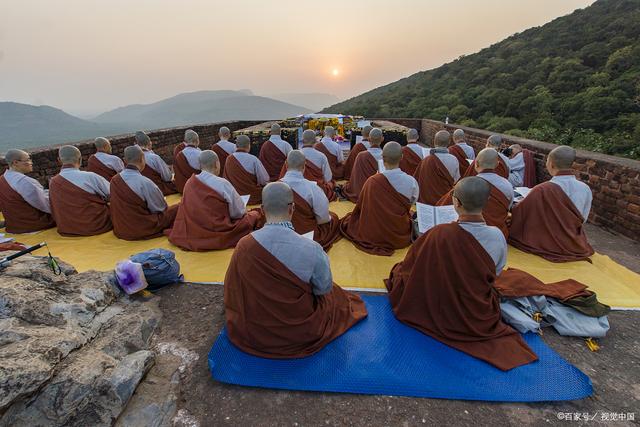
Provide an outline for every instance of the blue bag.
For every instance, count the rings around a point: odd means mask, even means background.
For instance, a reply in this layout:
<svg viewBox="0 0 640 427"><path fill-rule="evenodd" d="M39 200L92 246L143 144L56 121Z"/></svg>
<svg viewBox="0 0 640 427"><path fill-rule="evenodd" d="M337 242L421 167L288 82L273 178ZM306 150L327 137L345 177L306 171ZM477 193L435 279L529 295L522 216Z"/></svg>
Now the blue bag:
<svg viewBox="0 0 640 427"><path fill-rule="evenodd" d="M184 278L180 271L180 266L175 258L175 254L171 251L160 248L150 250L130 256L130 260L141 264L148 285L147 290L155 290L167 285L175 283L182 282Z"/></svg>

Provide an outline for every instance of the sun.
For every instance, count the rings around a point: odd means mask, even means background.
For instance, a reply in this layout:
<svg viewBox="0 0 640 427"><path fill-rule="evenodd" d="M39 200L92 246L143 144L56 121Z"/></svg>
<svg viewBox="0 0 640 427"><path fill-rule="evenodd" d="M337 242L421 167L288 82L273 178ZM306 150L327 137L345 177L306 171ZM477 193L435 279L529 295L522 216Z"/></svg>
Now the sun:
<svg viewBox="0 0 640 427"><path fill-rule="evenodd" d="M340 70L336 68L334 68L331 73L334 77L335 77L339 76L340 72Z"/></svg>

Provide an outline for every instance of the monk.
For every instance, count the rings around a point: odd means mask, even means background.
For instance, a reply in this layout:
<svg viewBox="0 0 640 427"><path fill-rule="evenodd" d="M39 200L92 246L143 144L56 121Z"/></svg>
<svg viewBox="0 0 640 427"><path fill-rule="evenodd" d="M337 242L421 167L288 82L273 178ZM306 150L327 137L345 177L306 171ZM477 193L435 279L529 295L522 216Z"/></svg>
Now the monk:
<svg viewBox="0 0 640 427"><path fill-rule="evenodd" d="M280 178L280 173L286 160L286 157L293 149L289 143L281 138L281 129L279 125L274 123L271 127L269 140L262 144L259 155L260 160L268 172L270 181L276 181Z"/></svg>
<svg viewBox="0 0 640 427"><path fill-rule="evenodd" d="M473 148L465 142L465 132L461 129L456 129L453 133L453 142L455 143L448 148L449 153L455 156L459 163L460 176L464 176L469 165L469 163L475 160L475 153Z"/></svg>
<svg viewBox="0 0 640 427"><path fill-rule="evenodd" d="M220 176L223 176L225 169L226 161L228 156L236 151L236 145L228 140L231 138L231 132L228 127L223 126L219 130L219 138L221 139L210 148L218 155L221 167Z"/></svg>
<svg viewBox="0 0 640 427"><path fill-rule="evenodd" d="M357 202L361 191L365 183L370 176L376 174L379 168L378 161L382 159L382 150L380 147L384 139L382 130L374 127L369 134L369 147L357 155L353 168L349 182L346 183L342 189L342 195L353 203Z"/></svg>
<svg viewBox="0 0 640 427"><path fill-rule="evenodd" d="M334 180L340 180L344 178L344 154L342 149L339 144L335 141L336 135L336 130L331 126L326 126L324 129L324 135L319 143L315 144L314 148L324 154L328 160Z"/></svg>
<svg viewBox="0 0 640 427"><path fill-rule="evenodd" d="M480 151L475 161L475 166L477 170L477 176L487 181L490 185L490 196L482 212L483 217L487 225L499 228L503 234L505 238L508 238L509 232L507 221L509 217L509 212L513 203L514 197L514 191L509 181L495 173L499 160L498 152L490 148L486 148ZM440 206L453 204L453 189L436 204Z"/></svg>
<svg viewBox="0 0 640 427"><path fill-rule="evenodd" d="M453 200L459 219L457 223L441 224L429 230L415 241L403 261L394 266L385 284L389 292L389 299L397 319L445 344L491 364L504 371L536 361L537 357L516 331L502 321L498 294L492 289L496 278L504 268L507 252L506 240L499 230L484 223L482 211L490 193L490 185L483 179L475 177L461 179L455 186ZM450 261L464 257L464 266L453 266Z"/></svg>
<svg viewBox="0 0 640 427"><path fill-rule="evenodd" d="M344 173L343 177L345 180L349 180L351 175L352 170L355 163L355 159L359 153L366 150L370 147L369 140L370 132L374 127L367 125L362 128L361 135L363 140L355 144L352 149L351 149L347 159L344 164L343 173Z"/></svg>
<svg viewBox="0 0 640 427"><path fill-rule="evenodd" d="M51 207L48 193L38 181L26 175L33 171L32 161L28 153L15 149L11 149L6 152L5 158L8 168L0 178L0 210L4 215L6 231L10 233L28 233L55 227L55 222L51 214Z"/></svg>
<svg viewBox="0 0 640 427"><path fill-rule="evenodd" d="M285 183L269 183L262 192L263 207L267 222L265 226L240 240L232 256L224 281L224 293L226 332L231 342L243 351L260 357L277 358L300 358L316 353L367 315L365 305L358 295L344 290L333 283L328 257L319 244L296 233L291 222L294 208L293 192Z"/></svg>
<svg viewBox="0 0 640 427"><path fill-rule="evenodd" d="M524 149L518 144L514 144L509 147L510 156L508 157L508 162L510 169L508 180L514 187L526 187L531 188L536 185L536 168L534 154L531 150Z"/></svg>
<svg viewBox="0 0 640 427"><path fill-rule="evenodd" d="M78 148L67 144L59 149L59 159L62 166L61 172L50 180L49 191L52 213L57 225L57 232L64 236L88 236L101 234L109 231L113 228L110 217L109 204L110 190L109 181L95 173L80 170L82 159L81 153Z"/></svg>
<svg viewBox="0 0 640 427"><path fill-rule="evenodd" d="M458 160L453 155L449 153L447 149L450 139L450 135L448 131L443 130L436 133L434 140L434 144L435 148L431 150L430 155L424 158L418 166L414 175L420 187L420 195L418 201L425 204L434 205L446 194L453 188L454 184L460 177Z"/></svg>
<svg viewBox="0 0 640 427"><path fill-rule="evenodd" d="M198 148L199 144L199 135L194 131L190 129L185 132L185 148L178 153L174 160L174 180L178 192L182 193L187 180L193 175L200 173L199 155L202 151Z"/></svg>
<svg viewBox="0 0 640 427"><path fill-rule="evenodd" d="M143 176L140 172L145 166L145 160L144 153L139 146L135 145L124 148L124 159L127 167L110 181L110 207L114 233L118 238L126 240L144 240L161 236L164 230L171 227L175 219L179 205L168 206L160 189L149 179Z"/></svg>
<svg viewBox="0 0 640 427"><path fill-rule="evenodd" d="M173 181L173 174L170 168L160 156L153 152L151 139L142 130L135 133L136 144L143 150L145 158L145 168L141 171L142 175L153 181L160 189L164 196L177 193L177 189L175 184Z"/></svg>
<svg viewBox="0 0 640 427"><path fill-rule="evenodd" d="M501 151L502 143L502 137L499 135L492 135L488 137L485 148L489 148L493 149L497 151L499 155L499 163L496 169L496 173L504 178L508 179L510 172L509 162L509 158L504 155ZM471 163L468 167L466 172L464 176L474 176L477 174L475 164Z"/></svg>
<svg viewBox="0 0 640 427"><path fill-rule="evenodd" d="M306 179L313 181L318 185L330 201L334 201L338 198L335 191L336 185L332 175L332 171L327 157L320 151L314 148L316 142L314 130L304 130L302 137L302 146L301 150L305 157L306 161L304 172ZM287 170L287 164L285 161L279 177L283 177Z"/></svg>
<svg viewBox="0 0 640 427"><path fill-rule="evenodd" d="M269 176L265 168L257 157L250 153L250 140L248 136L244 135L239 135L236 139L236 151L230 154L227 158L223 176L229 181L240 195L250 195L248 204L252 205L261 203L261 195L263 187L269 182Z"/></svg>
<svg viewBox="0 0 640 427"><path fill-rule="evenodd" d="M413 176L422 159L429 153L429 149L418 143L419 137L418 131L415 129L410 129L407 134L407 145L403 147L403 155L400 164L400 169L404 172L412 176Z"/></svg>
<svg viewBox="0 0 640 427"><path fill-rule="evenodd" d="M513 208L509 242L517 248L526 252L538 255L552 262L562 262L588 260L594 251L587 239L583 226L588 218L592 201L592 192L588 185L576 179L572 166L576 156L575 149L568 146L559 146L552 150L547 157L546 166L552 177L550 181L535 186L524 199Z"/></svg>
<svg viewBox="0 0 640 427"><path fill-rule="evenodd" d="M97 152L89 157L87 166L87 170L97 174L109 181L111 178L124 169L124 164L120 158L112 154L112 148L109 140L103 137L99 137L94 140L94 144Z"/></svg>
<svg viewBox="0 0 640 427"><path fill-rule="evenodd" d="M286 183L293 191L295 209L293 213L292 221L295 231L302 235L313 231L313 239L321 245L325 251L329 250L334 243L342 237L339 228L339 217L334 213L329 211L329 201L326 195L316 183L304 178L305 167L307 163L303 152L299 150L292 150L287 157L287 172L280 181Z"/></svg>
<svg viewBox="0 0 640 427"><path fill-rule="evenodd" d="M418 184L414 178L400 170L399 166L402 156L402 147L396 142L391 141L386 144L382 154L385 170L372 176L366 181L361 194L353 211L341 219L340 228L343 235L354 243L357 248L374 255L391 256L395 250L411 245L413 226L411 207L418 197L419 191Z"/></svg>

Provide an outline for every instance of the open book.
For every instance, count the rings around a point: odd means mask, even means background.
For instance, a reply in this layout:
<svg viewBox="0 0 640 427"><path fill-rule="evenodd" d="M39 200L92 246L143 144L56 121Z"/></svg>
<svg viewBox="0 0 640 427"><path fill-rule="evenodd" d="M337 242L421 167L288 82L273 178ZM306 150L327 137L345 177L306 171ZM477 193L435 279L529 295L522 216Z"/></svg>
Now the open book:
<svg viewBox="0 0 640 427"><path fill-rule="evenodd" d="M417 202L416 204L418 225L419 232L422 234L437 225L452 222L458 220L458 215L453 205L439 206L434 206Z"/></svg>
<svg viewBox="0 0 640 427"><path fill-rule="evenodd" d="M250 198L250 195L240 195L240 197L242 200L245 206L246 209L246 207Z"/></svg>

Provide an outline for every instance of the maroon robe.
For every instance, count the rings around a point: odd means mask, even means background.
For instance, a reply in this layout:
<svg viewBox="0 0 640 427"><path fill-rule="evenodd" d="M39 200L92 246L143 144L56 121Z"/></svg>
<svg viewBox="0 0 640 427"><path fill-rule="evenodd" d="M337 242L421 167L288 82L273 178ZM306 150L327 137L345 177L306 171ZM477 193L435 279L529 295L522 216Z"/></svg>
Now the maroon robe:
<svg viewBox="0 0 640 427"><path fill-rule="evenodd" d="M413 177L417 180L419 187L419 195L418 202L432 205L436 205L438 201L452 189L454 185L454 180L448 170L439 158L434 153L424 158L420 163Z"/></svg>
<svg viewBox="0 0 640 427"><path fill-rule="evenodd" d="M270 182L277 181L283 166L286 162L286 156L275 144L270 141L267 141L262 144L259 155L260 160L268 173Z"/></svg>
<svg viewBox="0 0 640 427"><path fill-rule="evenodd" d="M356 294L346 291L334 284L330 292L321 296L313 295L311 284L302 281L250 235L239 242L232 256L224 281L224 293L226 328L230 341L243 351L260 357L277 358L297 358L309 356L317 352L367 315L365 304Z"/></svg>
<svg viewBox="0 0 640 427"><path fill-rule="evenodd" d="M406 146L402 148L402 158L400 162L399 166L401 170L409 175L413 176L416 170L422 159L422 158L415 153L410 147Z"/></svg>
<svg viewBox="0 0 640 427"><path fill-rule="evenodd" d="M57 225L57 232L64 236L88 236L101 234L110 231L112 227L108 202L98 195L88 192L69 181L60 175L55 175L50 182L50 198L52 213Z"/></svg>
<svg viewBox="0 0 640 427"><path fill-rule="evenodd" d="M495 169L495 173L504 178L507 179L509 178L509 168L504 161L500 155L498 160L498 165ZM465 174L461 177L476 176L477 174L475 167L476 163L475 159L467 168Z"/></svg>
<svg viewBox="0 0 640 427"><path fill-rule="evenodd" d="M172 228L164 231L170 242L183 249L191 251L197 251L220 250L235 247L239 240L253 231L260 224L262 217L262 213L260 209L249 211L241 219L232 219L229 214L229 206L223 196L202 182L196 176L192 176L186 183L178 212Z"/></svg>
<svg viewBox="0 0 640 427"><path fill-rule="evenodd" d="M247 171L240 163L235 156L229 156L226 161L224 174L223 177L228 180L240 195L250 195L248 205L261 204L261 194L264 187L257 184L257 176Z"/></svg>
<svg viewBox="0 0 640 427"><path fill-rule="evenodd" d="M174 182L172 181L169 182L163 181L162 176L155 170L148 165L145 165L145 168L141 172L142 175L148 178L155 183L165 196L178 193L178 191Z"/></svg>
<svg viewBox="0 0 640 427"><path fill-rule="evenodd" d="M523 149L523 158L525 166L523 180L523 186L530 188L532 188L537 184L536 167L535 160L533 152L527 149Z"/></svg>
<svg viewBox="0 0 640 427"><path fill-rule="evenodd" d="M525 198L512 209L512 218L509 241L511 245L526 252L538 255L552 262L564 262L586 260L595 253L586 236L583 226L583 218L570 199L559 186L551 182L545 182L534 187Z"/></svg>
<svg viewBox="0 0 640 427"><path fill-rule="evenodd" d="M38 231L55 227L55 221L51 215L35 208L25 201L23 197L10 186L3 174L0 178L0 211L2 211L5 221L5 228L8 233L26 233Z"/></svg>
<svg viewBox="0 0 640 427"><path fill-rule="evenodd" d="M350 181L346 183L343 188L343 193L347 199L355 203L357 202L361 191L367 179L378 172L378 162L372 154L365 150L357 156L351 175Z"/></svg>
<svg viewBox="0 0 640 427"><path fill-rule="evenodd" d="M389 256L393 254L395 249L400 249L411 245L413 225L410 200L398 193L383 174L376 174L368 179L363 188L354 210L343 217L340 223L340 231L348 239L353 242L358 249L374 255Z"/></svg>
<svg viewBox="0 0 640 427"><path fill-rule="evenodd" d="M211 150L215 152L218 156L220 164L220 171L219 176L223 176L227 158L228 158L229 154L229 153L216 143L216 144L212 145Z"/></svg>
<svg viewBox="0 0 640 427"><path fill-rule="evenodd" d="M110 187L110 208L114 234L119 238L125 240L144 240L162 236L164 230L172 226L175 219L179 205L169 206L164 212L156 213L152 213L148 208L146 202L129 187L119 174L111 180Z"/></svg>
<svg viewBox="0 0 640 427"><path fill-rule="evenodd" d="M593 294L591 291L587 290L587 286L579 282L572 279L546 284L530 274L518 269L512 268L508 268L502 272L495 282L494 286L502 298L516 298L542 295L564 301L579 297L587 297Z"/></svg>
<svg viewBox="0 0 640 427"><path fill-rule="evenodd" d="M292 219L292 223L296 232L300 234L305 234L312 231L314 232L314 240L320 244L326 252L328 251L334 243L342 238L340 231L340 221L337 215L333 212L329 212L331 217L331 221L323 224L318 224L313 210L309 203L300 196L294 190L293 194L295 207Z"/></svg>
<svg viewBox="0 0 640 427"><path fill-rule="evenodd" d="M403 261L395 265L385 283L393 310L398 320L452 347L493 365L504 371L535 361L537 357L524 341L520 334L502 321L498 295L493 288L496 277L496 267L491 257L471 234L455 223L437 225L415 241ZM464 253L464 268L458 268L450 262L460 257Z"/></svg>
<svg viewBox="0 0 640 427"><path fill-rule="evenodd" d="M303 175L304 178L308 180L313 181L320 187L327 198L331 202L337 200L337 195L334 190L336 186L334 180L327 182L324 179L324 175L323 170L309 160L305 160L305 169ZM282 179L288 170L286 161L282 167L279 177L279 179Z"/></svg>
<svg viewBox="0 0 640 427"><path fill-rule="evenodd" d="M466 154L464 150L459 145L455 144L447 148L449 153L455 156L459 163L459 167L460 177L464 177L470 163L469 162Z"/></svg>
<svg viewBox="0 0 640 427"><path fill-rule="evenodd" d="M174 167L174 181L178 192L182 193L185 185L187 181L191 176L200 172L200 171L191 167L187 159L181 150L175 158Z"/></svg>
<svg viewBox="0 0 640 427"><path fill-rule="evenodd" d="M96 156L92 154L89 158L88 161L86 170L97 174L109 181L118 173L114 169L110 168L100 161Z"/></svg>
<svg viewBox="0 0 640 427"><path fill-rule="evenodd" d="M180 153L186 146L187 145L183 142L180 143L174 147L173 153L174 163L178 153Z"/></svg>
<svg viewBox="0 0 640 427"><path fill-rule="evenodd" d="M314 146L315 149L323 153L327 158L332 172L332 176L334 180L342 180L344 177L344 164L338 162L337 156L329 151L325 145L321 143L316 143Z"/></svg>
<svg viewBox="0 0 640 427"><path fill-rule="evenodd" d="M355 164L355 161L359 153L367 150L364 144L360 143L356 143L351 150L344 164L343 173L343 178L346 180L350 180L351 175L353 168Z"/></svg>

